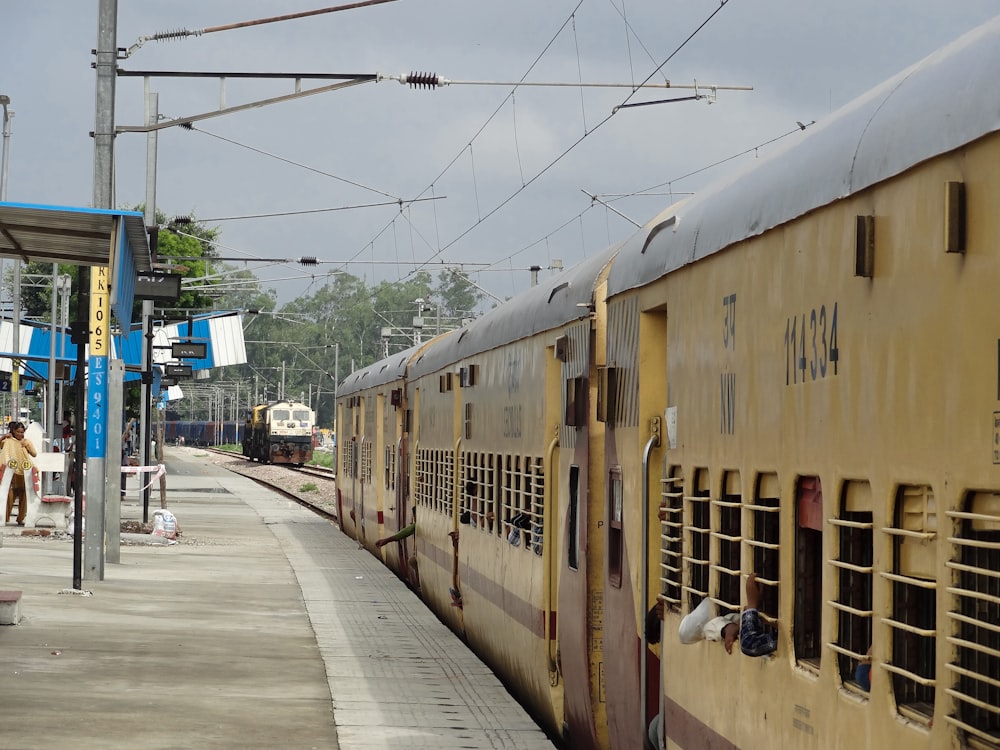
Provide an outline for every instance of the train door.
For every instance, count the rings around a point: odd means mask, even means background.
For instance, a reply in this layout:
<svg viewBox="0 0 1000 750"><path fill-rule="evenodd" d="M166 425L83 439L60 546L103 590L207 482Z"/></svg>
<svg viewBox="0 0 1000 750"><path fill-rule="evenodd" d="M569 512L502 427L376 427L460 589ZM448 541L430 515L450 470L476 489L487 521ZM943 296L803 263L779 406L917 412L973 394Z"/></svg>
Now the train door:
<svg viewBox="0 0 1000 750"><path fill-rule="evenodd" d="M345 478L343 470L342 448L335 439L333 450L333 466L336 479L335 483L336 487L337 519L342 531L344 527L343 502L343 497L341 489L341 483ZM343 429L343 407L341 402L335 402L335 435L340 434L347 434L347 431Z"/></svg>
<svg viewBox="0 0 1000 750"><path fill-rule="evenodd" d="M559 596L561 576L560 531L563 525L559 520L565 515L560 500L561 476L561 442L565 417L563 363L554 350L550 349L546 358L545 383L545 426L554 425L556 430L546 429L546 445L543 464L544 480L541 513L535 512L532 522L533 535L541 533L544 659L551 689L551 700L559 715L565 716L565 683L560 680L558 662L560 643L558 639Z"/></svg>
<svg viewBox="0 0 1000 750"><path fill-rule="evenodd" d="M661 672L660 645L662 633L662 618L666 604L661 583L662 533L659 510L668 484L662 480L667 474L663 459L670 442L664 438L664 423L669 405L668 356L668 323L666 309L664 305L661 309L639 313L639 349L641 353L638 382L638 441L642 447L638 468L641 473L640 482L639 513L640 517L639 626L643 655L640 662L640 712L637 718L641 730L645 730L663 710L663 676ZM650 612L654 612L652 633L647 626ZM663 733L663 721L661 717L659 725ZM736 554L738 560L739 548L737 543Z"/></svg>
<svg viewBox="0 0 1000 750"><path fill-rule="evenodd" d="M396 529L401 529L410 524L416 522L416 514L411 507L412 503L409 490L408 449L408 438L406 428L406 417L404 413L401 425L401 432L395 448L396 452L396 466L394 500L396 524ZM412 535L402 540L401 545L400 571L415 591L419 591L419 578L416 557L416 536Z"/></svg>
<svg viewBox="0 0 1000 750"><path fill-rule="evenodd" d="M553 459L559 469L553 500L557 502L557 525L553 525L559 544L552 550L558 570L558 667L564 687L564 736L572 747L589 750L608 746L603 674L604 651L603 646L603 522L600 484L603 430L591 418L598 374L592 357L596 350L590 321L568 328L565 339L556 343L555 359L559 365L561 384L560 447Z"/></svg>

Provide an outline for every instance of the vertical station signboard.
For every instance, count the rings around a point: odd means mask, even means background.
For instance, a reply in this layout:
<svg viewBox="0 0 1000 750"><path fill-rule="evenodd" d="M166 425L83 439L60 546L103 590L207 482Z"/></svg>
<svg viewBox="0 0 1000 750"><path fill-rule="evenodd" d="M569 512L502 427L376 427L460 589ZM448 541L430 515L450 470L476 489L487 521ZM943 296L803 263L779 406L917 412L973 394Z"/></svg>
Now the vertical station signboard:
<svg viewBox="0 0 1000 750"><path fill-rule="evenodd" d="M108 415L107 411L108 393L107 373L108 369L110 308L109 268L100 266L92 268L91 276L90 317L90 332L88 370L87 447L86 454L88 458L105 459L107 451L107 431Z"/></svg>

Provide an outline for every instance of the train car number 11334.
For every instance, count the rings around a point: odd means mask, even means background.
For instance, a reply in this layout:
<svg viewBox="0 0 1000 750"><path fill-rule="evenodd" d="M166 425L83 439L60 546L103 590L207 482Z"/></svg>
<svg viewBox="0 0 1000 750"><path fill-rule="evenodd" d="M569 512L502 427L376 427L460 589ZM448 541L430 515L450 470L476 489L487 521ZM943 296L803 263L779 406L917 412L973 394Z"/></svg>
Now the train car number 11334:
<svg viewBox="0 0 1000 750"><path fill-rule="evenodd" d="M787 318L784 338L786 371L786 385L792 385L809 381L814 381L838 374L839 349L837 341L838 333L838 303L834 303L831 311L824 305Z"/></svg>

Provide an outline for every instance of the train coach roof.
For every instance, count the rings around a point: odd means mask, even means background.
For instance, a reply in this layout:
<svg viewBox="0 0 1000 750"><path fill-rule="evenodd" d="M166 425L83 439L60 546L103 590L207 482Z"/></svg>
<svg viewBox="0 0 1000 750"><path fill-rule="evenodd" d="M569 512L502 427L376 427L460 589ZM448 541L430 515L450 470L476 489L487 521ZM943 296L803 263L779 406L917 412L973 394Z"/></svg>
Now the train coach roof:
<svg viewBox="0 0 1000 750"><path fill-rule="evenodd" d="M609 275L608 296L643 285L667 273L901 173L923 161L967 144L1000 128L1000 16L931 55L840 109L825 121L809 129L796 144L762 161L747 171L698 193L650 222L626 242Z"/></svg>
<svg viewBox="0 0 1000 750"><path fill-rule="evenodd" d="M595 287L600 276L618 250L618 246L613 246L556 275L520 294L485 314L460 330L434 340L423 353L414 358L409 374L412 379L438 370L471 355L537 334L589 316L593 308Z"/></svg>
<svg viewBox="0 0 1000 750"><path fill-rule="evenodd" d="M416 352L427 344L422 344L407 349L350 374L338 388L338 397L349 395L364 389L379 386L403 378L405 374L407 365Z"/></svg>

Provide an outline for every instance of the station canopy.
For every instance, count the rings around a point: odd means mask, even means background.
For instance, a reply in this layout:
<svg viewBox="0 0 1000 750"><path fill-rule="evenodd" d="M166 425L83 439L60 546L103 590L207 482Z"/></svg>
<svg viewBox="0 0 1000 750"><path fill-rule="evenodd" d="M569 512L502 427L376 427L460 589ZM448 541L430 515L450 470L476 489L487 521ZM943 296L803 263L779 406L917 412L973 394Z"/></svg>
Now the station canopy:
<svg viewBox="0 0 1000 750"><path fill-rule="evenodd" d="M142 214L130 211L53 206L0 202L0 257L18 258L24 262L63 263L81 266L106 266L110 268L111 308L120 323L129 325L134 294L136 274L152 271L151 252Z"/></svg>

